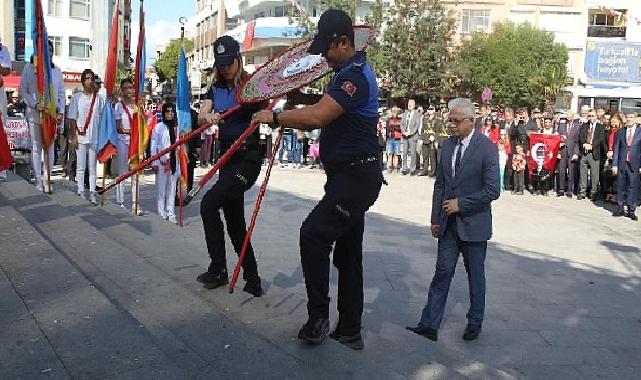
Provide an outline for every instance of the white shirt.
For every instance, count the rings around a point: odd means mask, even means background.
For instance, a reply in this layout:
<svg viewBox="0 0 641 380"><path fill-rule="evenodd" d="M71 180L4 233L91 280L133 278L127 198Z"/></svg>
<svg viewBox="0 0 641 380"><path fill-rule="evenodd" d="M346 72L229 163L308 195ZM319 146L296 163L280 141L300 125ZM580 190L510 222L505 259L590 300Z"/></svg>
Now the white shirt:
<svg viewBox="0 0 641 380"><path fill-rule="evenodd" d="M27 63L23 70L19 87L19 93L24 100L27 107L26 117L29 122L34 122L38 123L40 118L39 112L35 110L36 105L39 101L39 95L37 87L37 80L35 68L31 63ZM55 66L51 71L52 81L54 89L54 93L57 112L61 114L64 113L65 105L65 96L64 81L62 73L59 67Z"/></svg>
<svg viewBox="0 0 641 380"><path fill-rule="evenodd" d="M151 139L151 143L150 152L152 156L164 149L171 145L169 131L167 126L163 122L159 122L154 128L152 132ZM160 157L160 159L153 162L153 166L158 166L167 162L169 162L170 158L169 152Z"/></svg>
<svg viewBox="0 0 641 380"><path fill-rule="evenodd" d="M72 96L71 102L69 108L69 113L68 118L76 121L78 130L83 131L89 112L93 95L87 95L82 92L78 92ZM92 120L89 122L85 136L77 133L78 143L83 144L90 144L97 145L98 131L100 118L104 104L104 101L100 95L96 93L96 98L92 115Z"/></svg>
<svg viewBox="0 0 641 380"><path fill-rule="evenodd" d="M12 67L11 59L9 51L7 46L4 45L0 45L0 66L2 67L11 69Z"/></svg>
<svg viewBox="0 0 641 380"><path fill-rule="evenodd" d="M459 149L459 148L462 148L461 154L461 163L464 155L470 143L471 139L475 132L473 128L471 133L461 141L462 145L462 147L460 147L460 143L457 143L452 156L451 166L452 170L452 176L454 177L456 174L456 168L455 170L456 162L456 156Z"/></svg>
<svg viewBox="0 0 641 380"><path fill-rule="evenodd" d="M626 127L626 137L625 135L626 141L626 145L628 140L631 138L633 139L637 127L635 123L635 125Z"/></svg>
<svg viewBox="0 0 641 380"><path fill-rule="evenodd" d="M114 119L117 121L121 121L122 125L122 129L131 131L131 124L129 119L129 115L132 117L132 122L135 117L133 108L127 105L126 107L130 114L128 115L126 111L121 100L120 102L116 103L114 111ZM118 133L118 138L121 143L128 145L130 141L130 134Z"/></svg>

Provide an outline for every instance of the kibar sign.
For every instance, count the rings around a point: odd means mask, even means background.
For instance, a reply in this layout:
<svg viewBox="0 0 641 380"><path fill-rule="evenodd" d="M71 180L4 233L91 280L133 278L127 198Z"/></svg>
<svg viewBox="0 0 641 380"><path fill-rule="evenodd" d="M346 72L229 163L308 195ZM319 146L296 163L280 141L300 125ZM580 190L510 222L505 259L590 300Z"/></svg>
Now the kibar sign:
<svg viewBox="0 0 641 380"><path fill-rule="evenodd" d="M65 82L74 83L81 83L81 74L83 73L77 72L68 72L64 71L63 73L62 71L64 83Z"/></svg>

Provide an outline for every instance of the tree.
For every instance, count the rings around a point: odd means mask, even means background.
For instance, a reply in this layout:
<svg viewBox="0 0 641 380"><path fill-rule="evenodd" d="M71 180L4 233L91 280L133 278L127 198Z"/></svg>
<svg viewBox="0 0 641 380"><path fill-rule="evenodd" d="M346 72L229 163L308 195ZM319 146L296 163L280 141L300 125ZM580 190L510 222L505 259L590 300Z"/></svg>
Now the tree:
<svg viewBox="0 0 641 380"><path fill-rule="evenodd" d="M475 33L471 39L462 44L452 68L458 78L458 89L462 92L477 98L486 86L491 89L495 99L516 106L540 106L553 104L555 95L567 83L567 71L568 51L564 44L554 43L554 34L538 29L527 23L516 25L508 22L494 24L494 32L489 34L483 33Z"/></svg>
<svg viewBox="0 0 641 380"><path fill-rule="evenodd" d="M383 31L382 37L367 50L374 69L382 82L382 86L390 91L392 96L405 97L432 94L442 91L447 65L450 58L449 44L455 29L455 21L452 11L446 9L439 0L396 0L393 4L388 6L380 0L377 0L373 7L372 15L367 19L371 24Z"/></svg>
<svg viewBox="0 0 641 380"><path fill-rule="evenodd" d="M154 67L160 78L172 79L172 80L176 78L181 41L180 39L172 39L165 50L155 62ZM185 53L190 52L193 48L193 41L189 39L184 39Z"/></svg>

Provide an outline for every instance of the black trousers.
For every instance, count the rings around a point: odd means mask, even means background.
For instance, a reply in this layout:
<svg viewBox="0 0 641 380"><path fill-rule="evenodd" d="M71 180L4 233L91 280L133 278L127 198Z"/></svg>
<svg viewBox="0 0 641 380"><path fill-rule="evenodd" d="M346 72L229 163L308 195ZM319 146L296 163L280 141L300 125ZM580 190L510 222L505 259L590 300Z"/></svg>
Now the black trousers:
<svg viewBox="0 0 641 380"><path fill-rule="evenodd" d="M514 191L516 191L523 192L525 187L525 170L521 171L513 171L514 187Z"/></svg>
<svg viewBox="0 0 641 380"><path fill-rule="evenodd" d="M239 256L246 233L246 224L244 210L244 193L253 186L260 172L261 165L260 161L250 161L234 157L221 169L219 179L204 196L201 202L200 211L203 222L206 243L211 260L210 270L219 271L227 269L224 231L219 209L222 208L228 233L235 251ZM243 265L243 278L247 281L258 281L257 265L253 249L250 243Z"/></svg>
<svg viewBox="0 0 641 380"><path fill-rule="evenodd" d="M325 165L327 180L325 187L325 195L304 221L300 229L300 242L301 260L308 298L307 308L310 319L329 317L329 257L334 244L333 263L338 270L338 294L337 303L339 314L338 328L345 334L352 334L360 331L363 308L363 288L362 245L365 213L375 202L378 197L383 180L379 162L375 161L363 165L338 169L329 164Z"/></svg>
<svg viewBox="0 0 641 380"><path fill-rule="evenodd" d="M512 162L513 156L514 155L510 154L506 163L504 173L504 190L513 190L514 188L513 175Z"/></svg>
<svg viewBox="0 0 641 380"><path fill-rule="evenodd" d="M574 193L574 191L577 187L578 174L577 171L578 166L577 163L571 161L571 157L564 157L563 155L559 162L559 192L565 192Z"/></svg>
<svg viewBox="0 0 641 380"><path fill-rule="evenodd" d="M437 164L437 149L435 149L433 143L428 145L423 145L421 149L422 149L423 163L422 174L431 176L435 176L436 172Z"/></svg>

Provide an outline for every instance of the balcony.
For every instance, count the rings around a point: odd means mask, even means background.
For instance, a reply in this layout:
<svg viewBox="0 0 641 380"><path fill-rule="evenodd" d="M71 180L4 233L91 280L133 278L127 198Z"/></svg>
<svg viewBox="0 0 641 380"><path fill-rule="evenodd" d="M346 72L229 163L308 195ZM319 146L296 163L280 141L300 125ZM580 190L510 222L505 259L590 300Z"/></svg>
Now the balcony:
<svg viewBox="0 0 641 380"><path fill-rule="evenodd" d="M614 38L624 38L626 35L626 26L617 26L595 25L589 25L587 35L589 37Z"/></svg>

